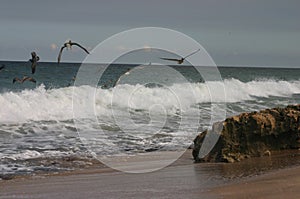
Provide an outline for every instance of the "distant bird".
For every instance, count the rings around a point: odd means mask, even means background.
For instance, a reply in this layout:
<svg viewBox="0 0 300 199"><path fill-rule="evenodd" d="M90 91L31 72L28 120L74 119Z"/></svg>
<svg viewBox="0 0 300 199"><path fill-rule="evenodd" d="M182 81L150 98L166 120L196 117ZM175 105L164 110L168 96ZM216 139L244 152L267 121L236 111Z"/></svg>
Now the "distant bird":
<svg viewBox="0 0 300 199"><path fill-rule="evenodd" d="M72 45L75 45L79 47L84 50L87 54L89 54L88 50L79 44L71 41L70 39L68 42L64 43L65 44L61 47L58 57L58 63L60 63L62 52L64 48L71 49Z"/></svg>
<svg viewBox="0 0 300 199"><path fill-rule="evenodd" d="M30 81L34 83L36 83L36 80L34 78L26 76L24 76L23 79L20 79L17 77L13 79L13 83L15 83L17 81L21 83L25 82L26 81Z"/></svg>
<svg viewBox="0 0 300 199"><path fill-rule="evenodd" d="M142 69L145 67L143 66L136 66L138 67L131 68L127 68L127 71L119 77L117 81L113 84L113 88L114 87L121 81L121 79L127 75L129 75L132 71ZM150 62L149 66L151 64Z"/></svg>
<svg viewBox="0 0 300 199"><path fill-rule="evenodd" d="M31 63L32 74L34 74L36 69L37 63L40 59L39 56L37 56L36 52L31 52L31 54L32 58L29 60L32 64Z"/></svg>
<svg viewBox="0 0 300 199"><path fill-rule="evenodd" d="M201 50L199 49L195 51L186 56L181 58L181 59L167 58L159 58L161 59L171 61L175 61L179 64L182 64L186 58L198 52L199 51Z"/></svg>
<svg viewBox="0 0 300 199"><path fill-rule="evenodd" d="M0 66L0 71L4 69L5 67L5 65L3 63L1 67Z"/></svg>

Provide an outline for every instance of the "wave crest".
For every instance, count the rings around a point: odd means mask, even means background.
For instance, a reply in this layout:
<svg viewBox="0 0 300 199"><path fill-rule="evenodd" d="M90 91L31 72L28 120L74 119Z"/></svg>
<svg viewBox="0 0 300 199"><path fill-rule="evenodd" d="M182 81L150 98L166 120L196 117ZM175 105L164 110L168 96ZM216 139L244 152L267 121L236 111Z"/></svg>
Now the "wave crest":
<svg viewBox="0 0 300 199"><path fill-rule="evenodd" d="M270 79L266 80L258 80L247 82L242 82L236 79L225 79L224 82L216 82L175 84L167 88L161 87L150 88L140 85L132 85L122 84L110 89L93 88L89 86L82 86L78 88L80 92L75 97L79 98L81 103L85 103L85 101L90 95L96 91L95 98L96 111L98 115L109 115L112 107L122 109L149 109L152 105L157 104L161 105L168 111L179 109L187 110L195 105L199 103L222 102L239 102L249 100L254 100L258 97L263 97L267 98L273 96L289 97L300 92L300 81L278 81ZM0 122L7 122L12 121L16 122L32 120L38 121L41 120L65 120L73 118L72 103L73 91L73 87L69 87L52 89L45 89L45 85L41 85L34 90L24 90L21 92L6 92L0 94L0 101L1 107L0 118ZM223 85L225 86L226 98L220 94L220 89L224 89ZM215 99L211 99L210 92L216 92ZM84 117L91 117L83 109L82 113ZM208 86L214 90L208 91Z"/></svg>

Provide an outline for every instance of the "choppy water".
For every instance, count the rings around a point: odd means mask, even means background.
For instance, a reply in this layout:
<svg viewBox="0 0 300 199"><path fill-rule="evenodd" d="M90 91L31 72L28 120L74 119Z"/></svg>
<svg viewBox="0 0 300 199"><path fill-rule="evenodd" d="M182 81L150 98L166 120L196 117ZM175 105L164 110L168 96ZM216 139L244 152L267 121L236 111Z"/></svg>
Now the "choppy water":
<svg viewBox="0 0 300 199"><path fill-rule="evenodd" d="M102 156L142 153L146 153L154 151L170 151L183 150L189 146L198 132L210 127L211 113L211 107L226 103L226 112L227 116L245 112L291 104L300 103L300 69L224 67L219 67L223 82L215 81L204 82L194 68L189 66L173 66L175 70L183 75L187 82L178 81L167 74L161 71L151 74L156 77L162 74L168 84L168 88L158 85L142 85L135 82L139 78L131 79L134 83L123 83L127 77L140 77L136 72L123 76L115 87L113 86L122 74L136 66L133 65L118 65L110 66L100 79L97 87L83 85L75 88L72 79L76 74L81 64L70 64L38 63L37 73L32 76L37 80L37 85L30 82L12 84L12 78L26 75L30 76L30 63L22 62L1 62L7 66L0 73L0 170L2 175L11 174L19 174L43 171L57 171L63 169L72 169L73 166L63 163L68 158L78 159L77 163L83 166L90 163L93 153ZM74 125L74 109L73 96L83 107L91 97L91 92L94 100L92 113L86 109L77 110L80 116L80 125ZM221 94L222 84L225 86L226 98ZM215 97L212 102L211 91ZM212 89L208 90L207 84Z"/></svg>

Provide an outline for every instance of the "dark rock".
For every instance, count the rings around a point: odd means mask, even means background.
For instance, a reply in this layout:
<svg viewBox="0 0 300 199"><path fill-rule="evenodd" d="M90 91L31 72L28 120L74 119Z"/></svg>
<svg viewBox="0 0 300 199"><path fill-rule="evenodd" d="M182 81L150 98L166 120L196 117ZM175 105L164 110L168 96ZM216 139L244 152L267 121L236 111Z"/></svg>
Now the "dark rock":
<svg viewBox="0 0 300 199"><path fill-rule="evenodd" d="M197 136L194 141L193 157L196 162L237 162L249 157L266 156L270 156L272 151L277 151L289 149L300 149L300 105L291 105L284 108L276 108L263 110L259 112L243 113L239 115L228 118L223 122L223 126L218 140L212 149L208 154L201 158L198 155L204 139L208 134L207 130Z"/></svg>

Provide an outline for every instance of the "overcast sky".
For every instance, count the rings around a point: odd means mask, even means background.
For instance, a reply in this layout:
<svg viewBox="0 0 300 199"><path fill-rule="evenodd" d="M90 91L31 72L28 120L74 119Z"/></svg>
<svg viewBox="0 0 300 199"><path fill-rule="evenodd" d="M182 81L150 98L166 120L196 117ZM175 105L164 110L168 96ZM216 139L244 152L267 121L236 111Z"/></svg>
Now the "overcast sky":
<svg viewBox="0 0 300 199"><path fill-rule="evenodd" d="M36 50L42 61L56 61L60 46L68 39L72 39L91 49L99 43L114 34L133 28L151 26L168 28L176 30L188 35L200 43L209 53L218 65L280 66L300 66L300 1L296 0L175 0L154 0L150 1L134 0L53 0L49 1L31 0L20 1L16 0L2 0L0 8L0 60L29 60L30 52ZM82 62L86 54L74 47L72 52L68 52L63 55L63 62Z"/></svg>

